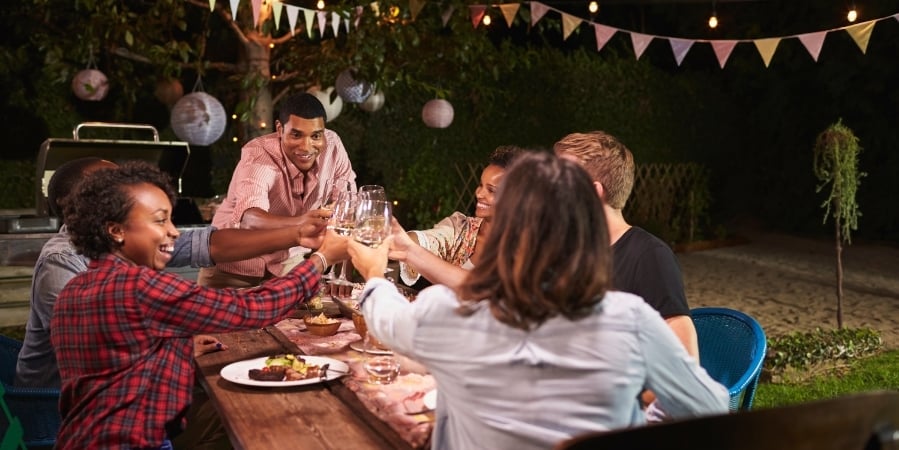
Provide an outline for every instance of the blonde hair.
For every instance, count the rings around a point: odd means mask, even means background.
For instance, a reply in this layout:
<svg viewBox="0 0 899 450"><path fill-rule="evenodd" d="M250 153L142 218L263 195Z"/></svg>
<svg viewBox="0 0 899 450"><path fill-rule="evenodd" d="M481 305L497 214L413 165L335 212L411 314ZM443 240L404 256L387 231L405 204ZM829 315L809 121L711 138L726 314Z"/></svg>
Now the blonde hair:
<svg viewBox="0 0 899 450"><path fill-rule="evenodd" d="M617 209L624 208L633 188L635 173L635 165L632 153L616 138L602 131L594 131L586 133L573 133L566 136L556 143L553 148L556 155L573 157L584 167L594 181L601 183L605 192L605 202L611 207Z"/></svg>

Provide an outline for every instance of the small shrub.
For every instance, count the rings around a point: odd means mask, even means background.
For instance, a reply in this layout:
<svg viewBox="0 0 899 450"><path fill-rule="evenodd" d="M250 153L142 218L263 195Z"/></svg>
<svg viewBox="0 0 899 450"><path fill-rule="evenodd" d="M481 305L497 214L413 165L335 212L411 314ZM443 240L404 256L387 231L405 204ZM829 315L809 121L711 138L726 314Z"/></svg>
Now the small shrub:
<svg viewBox="0 0 899 450"><path fill-rule="evenodd" d="M814 366L855 359L873 354L882 349L882 339L878 331L868 328L848 328L825 330L819 328L810 332L799 332L768 339L768 349L763 370L763 377L767 380L775 380L784 373L792 369L804 370Z"/></svg>

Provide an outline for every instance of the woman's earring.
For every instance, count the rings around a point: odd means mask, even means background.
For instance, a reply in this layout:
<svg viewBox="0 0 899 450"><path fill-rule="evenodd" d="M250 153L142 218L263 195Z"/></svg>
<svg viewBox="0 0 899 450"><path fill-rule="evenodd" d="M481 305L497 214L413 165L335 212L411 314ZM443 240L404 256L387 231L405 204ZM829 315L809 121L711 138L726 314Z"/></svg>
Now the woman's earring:
<svg viewBox="0 0 899 450"><path fill-rule="evenodd" d="M123 238L118 238L114 241L116 241L116 243L121 244L125 241L124 240Z"/></svg>

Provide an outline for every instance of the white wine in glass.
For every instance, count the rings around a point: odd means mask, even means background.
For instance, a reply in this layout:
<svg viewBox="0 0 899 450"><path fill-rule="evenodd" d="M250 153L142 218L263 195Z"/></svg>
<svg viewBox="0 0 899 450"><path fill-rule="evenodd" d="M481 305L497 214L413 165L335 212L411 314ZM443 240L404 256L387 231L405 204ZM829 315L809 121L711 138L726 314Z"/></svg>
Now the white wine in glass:
<svg viewBox="0 0 899 450"><path fill-rule="evenodd" d="M386 201L360 199L356 211L356 221L353 236L356 241L373 248L379 246L390 234L391 205Z"/></svg>
<svg viewBox="0 0 899 450"><path fill-rule="evenodd" d="M351 191L345 191L340 196L335 203L330 226L338 235L345 236L350 236L355 226L356 220L356 211L358 200L358 194Z"/></svg>

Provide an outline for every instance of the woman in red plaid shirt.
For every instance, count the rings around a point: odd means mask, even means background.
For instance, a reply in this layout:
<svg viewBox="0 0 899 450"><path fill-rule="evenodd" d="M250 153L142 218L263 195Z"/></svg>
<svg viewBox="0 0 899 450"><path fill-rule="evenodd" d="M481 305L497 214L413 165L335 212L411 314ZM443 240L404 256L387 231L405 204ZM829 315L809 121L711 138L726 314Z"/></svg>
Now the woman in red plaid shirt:
<svg viewBox="0 0 899 450"><path fill-rule="evenodd" d="M182 431L194 384L193 355L193 336L202 333L215 333L266 326L287 316L290 311L319 291L320 275L328 262L346 258L346 241L325 230L326 221L307 225L311 248L320 247L314 256L284 276L246 290L205 288L179 276L162 271L170 257L178 232L170 220L175 196L167 178L153 165L134 161L116 168L99 170L80 184L66 210L73 245L91 260L89 270L73 278L59 294L51 324L51 338L58 359L62 383L60 405L63 421L57 440L57 449L117 448L140 449L170 448L169 438Z"/></svg>

